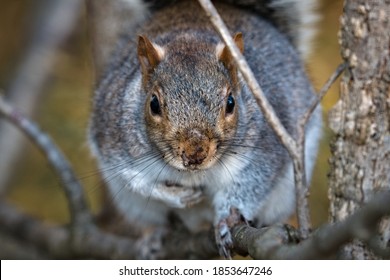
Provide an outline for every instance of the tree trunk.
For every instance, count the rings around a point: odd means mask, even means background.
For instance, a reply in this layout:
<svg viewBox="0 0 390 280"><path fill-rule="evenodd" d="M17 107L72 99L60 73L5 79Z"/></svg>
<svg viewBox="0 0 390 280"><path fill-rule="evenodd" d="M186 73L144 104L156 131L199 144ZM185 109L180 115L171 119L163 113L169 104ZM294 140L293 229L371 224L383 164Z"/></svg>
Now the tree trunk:
<svg viewBox="0 0 390 280"><path fill-rule="evenodd" d="M330 217L332 222L341 221L370 199L375 192L390 189L390 86L390 0L346 0L341 20L340 41L342 58L350 64L341 81L340 93L340 99L330 113L329 118L330 127L336 134L331 145L332 154L330 162L331 167L329 196L331 204ZM378 258L361 242L354 241L340 250L340 257L348 259L367 259ZM380 225L381 238L379 243L382 248L390 248L390 219L383 219Z"/></svg>

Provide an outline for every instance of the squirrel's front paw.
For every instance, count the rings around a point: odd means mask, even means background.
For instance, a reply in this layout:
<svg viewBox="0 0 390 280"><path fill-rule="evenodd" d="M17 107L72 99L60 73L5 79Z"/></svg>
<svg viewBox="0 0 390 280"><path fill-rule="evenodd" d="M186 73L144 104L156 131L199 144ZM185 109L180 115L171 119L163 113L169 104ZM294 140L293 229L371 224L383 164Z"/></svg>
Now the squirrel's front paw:
<svg viewBox="0 0 390 280"><path fill-rule="evenodd" d="M204 194L200 188L191 188L180 186L173 185L169 185L159 189L159 194L161 199L172 207L179 208L187 208L192 206L200 202L204 199Z"/></svg>
<svg viewBox="0 0 390 280"><path fill-rule="evenodd" d="M239 224L246 222L245 218L240 214L239 210L235 208L231 208L229 216L225 218L220 220L215 228L215 235L216 241L220 255L228 259L232 258L231 257L231 250L233 247L233 241L231 232L231 228Z"/></svg>
<svg viewBox="0 0 390 280"><path fill-rule="evenodd" d="M188 189L185 193L184 191L181 196L180 201L184 207L191 207L196 204L201 202L204 198L204 196L201 190L190 188L192 189Z"/></svg>

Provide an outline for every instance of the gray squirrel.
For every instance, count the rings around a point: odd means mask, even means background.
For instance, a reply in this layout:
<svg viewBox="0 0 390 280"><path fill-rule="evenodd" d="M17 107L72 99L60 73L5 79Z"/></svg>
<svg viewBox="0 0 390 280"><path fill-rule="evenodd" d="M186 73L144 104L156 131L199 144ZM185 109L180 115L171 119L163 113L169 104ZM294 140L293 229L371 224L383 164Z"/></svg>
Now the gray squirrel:
<svg viewBox="0 0 390 280"><path fill-rule="evenodd" d="M146 0L140 4L148 8L149 12L136 31L130 30L123 37L111 61L96 90L89 130L89 141L115 205L128 222L142 228L155 228L167 226L170 213L179 217L189 230L196 232L206 225L214 225L216 242L222 255L229 257L232 244L229 219L238 213L244 219L260 226L283 222L295 211L294 179L291 159L263 116L255 100L236 67L229 52L214 29L197 1L162 1ZM307 55L315 14L312 8L316 1L303 0L226 0L213 3L231 31L234 40L251 67L261 87L287 131L295 137L297 121L316 97L302 65L302 57ZM306 171L309 179L314 165L321 131L321 113L318 107L307 125L305 143Z"/></svg>

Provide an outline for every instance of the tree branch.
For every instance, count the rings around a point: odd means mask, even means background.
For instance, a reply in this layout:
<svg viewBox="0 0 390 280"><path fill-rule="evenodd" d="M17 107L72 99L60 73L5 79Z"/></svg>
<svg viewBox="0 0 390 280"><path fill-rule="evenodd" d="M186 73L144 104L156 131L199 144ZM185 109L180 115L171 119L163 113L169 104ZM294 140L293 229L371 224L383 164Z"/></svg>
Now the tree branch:
<svg viewBox="0 0 390 280"><path fill-rule="evenodd" d="M319 92L317 93L316 98L304 115L299 121L299 125L303 131L310 117L313 113L314 111L319 105L329 90L330 88L339 77L344 71L347 67L347 63L343 61L336 69L331 76L326 82Z"/></svg>
<svg viewBox="0 0 390 280"><path fill-rule="evenodd" d="M264 229L254 229L244 225L238 226L233 229L233 236L235 239L235 244L242 253L249 253L254 259L323 259L335 256L339 248L343 245L355 239L370 242L377 236L376 226L383 217L390 214L390 192L382 192L375 195L371 201L343 221L338 223L325 225L317 230L307 239L295 245L290 244L296 241L294 229L275 226ZM389 256L390 250L376 246L376 250L383 256Z"/></svg>
<svg viewBox="0 0 390 280"><path fill-rule="evenodd" d="M375 227L382 217L390 214L390 192L379 193L364 207L341 222L323 226L316 231L307 239L299 243L298 233L290 226L272 226L267 228L257 229L244 225L235 226L232 230L234 241L235 251L242 255L248 254L255 259L323 259L333 257L341 246L356 238L372 244L377 236ZM4 202L0 202L0 226L12 236L20 239L36 247L52 258L88 258L133 259L143 257L144 244L139 240L117 236L104 232L97 228L91 227L86 230L79 231L77 235L72 238L68 227L49 226L18 211L13 207ZM216 257L218 253L211 231L206 231L195 234L191 234L182 229L167 233L156 256L160 258L207 258ZM390 250L376 245L375 249L384 257L389 256Z"/></svg>
<svg viewBox="0 0 390 280"><path fill-rule="evenodd" d="M151 250L149 242L153 242L153 238L137 239L120 236L105 232L94 226L85 227L78 226L76 230L72 232L67 226L62 226L48 225L39 220L29 216L21 212L14 207L5 202L0 200L0 227L3 233L21 243L27 244L35 250L33 256L42 256L43 258L66 259L86 258L105 259L132 259L157 257L161 259L172 258L180 259L189 258L210 258L218 256L218 251L211 233L208 231L192 234L182 230L167 233L158 248L152 248L158 251L145 253L145 251ZM16 255L24 253L19 251ZM3 249L1 242L0 243L0 248Z"/></svg>
<svg viewBox="0 0 390 280"><path fill-rule="evenodd" d="M41 131L38 126L30 121L6 102L0 94L0 115L2 115L17 127L31 139L41 150L44 154L62 182L69 206L71 214L71 218L72 224L86 225L91 224L92 220L91 214L89 212L84 194L83 189L66 158L48 136Z"/></svg>

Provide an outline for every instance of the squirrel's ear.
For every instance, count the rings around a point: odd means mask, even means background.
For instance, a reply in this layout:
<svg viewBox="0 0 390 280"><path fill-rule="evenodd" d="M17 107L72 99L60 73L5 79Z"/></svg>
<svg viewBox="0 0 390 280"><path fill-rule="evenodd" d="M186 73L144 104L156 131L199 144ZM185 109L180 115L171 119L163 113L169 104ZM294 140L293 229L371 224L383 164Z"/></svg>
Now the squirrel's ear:
<svg viewBox="0 0 390 280"><path fill-rule="evenodd" d="M244 45L243 36L241 32L239 32L235 34L233 39L234 39L235 42L241 53L245 52L244 51Z"/></svg>
<svg viewBox="0 0 390 280"><path fill-rule="evenodd" d="M221 61L229 68L232 63L232 57L229 50L228 49L225 45L224 43L219 43L216 48L216 53L219 60ZM244 47L243 36L241 32L239 32L234 35L233 39L235 42L235 43L241 52L242 54L244 50Z"/></svg>
<svg viewBox="0 0 390 280"><path fill-rule="evenodd" d="M233 59L230 52L224 43L219 43L216 48L216 52L218 60L220 60L230 72L233 78L235 81L237 73L236 68L234 65ZM241 52L242 54L244 51L244 47L243 36L241 32L239 32L234 35L233 39L235 43Z"/></svg>
<svg viewBox="0 0 390 280"><path fill-rule="evenodd" d="M151 42L146 36L142 35L141 34L138 38L138 57L141 64L141 67L144 78L145 77L149 75L164 57L165 53L164 49L160 46L156 44Z"/></svg>

